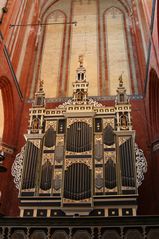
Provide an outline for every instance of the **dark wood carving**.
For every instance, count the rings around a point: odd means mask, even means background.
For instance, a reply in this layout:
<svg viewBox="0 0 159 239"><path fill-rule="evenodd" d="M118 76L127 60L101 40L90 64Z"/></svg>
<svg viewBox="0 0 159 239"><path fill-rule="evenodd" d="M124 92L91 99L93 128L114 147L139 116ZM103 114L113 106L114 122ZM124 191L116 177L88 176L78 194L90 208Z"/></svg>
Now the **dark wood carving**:
<svg viewBox="0 0 159 239"><path fill-rule="evenodd" d="M51 126L46 132L45 137L45 141L44 145L49 148L53 147L55 145L56 141L56 131L54 131L54 130Z"/></svg>
<svg viewBox="0 0 159 239"><path fill-rule="evenodd" d="M83 230L81 230L77 231L73 236L73 239L91 239L91 237L89 233L87 231Z"/></svg>
<svg viewBox="0 0 159 239"><path fill-rule="evenodd" d="M148 232L147 239L158 239L159 237L159 228L155 229L152 229Z"/></svg>
<svg viewBox="0 0 159 239"><path fill-rule="evenodd" d="M65 130L65 120L64 119L60 119L58 123L58 134L64 134Z"/></svg>
<svg viewBox="0 0 159 239"><path fill-rule="evenodd" d="M140 231L135 229L131 229L133 230L129 230L126 232L125 239L143 239L143 237ZM155 239L155 237L152 238Z"/></svg>
<svg viewBox="0 0 159 239"><path fill-rule="evenodd" d="M103 157L103 143L102 145L100 141L97 141L96 145L95 143L94 152L94 158L97 160L101 160Z"/></svg>
<svg viewBox="0 0 159 239"><path fill-rule="evenodd" d="M111 125L109 125L104 129L103 134L103 138L104 144L110 146L114 144L114 139L115 141L114 136L113 127L112 129Z"/></svg>
<svg viewBox="0 0 159 239"><path fill-rule="evenodd" d="M45 232L41 230L36 230L38 231L34 231L31 236L30 239L46 239L47 238Z"/></svg>
<svg viewBox="0 0 159 239"><path fill-rule="evenodd" d="M95 132L101 132L102 130L102 119L100 118L96 118L95 121Z"/></svg>
<svg viewBox="0 0 159 239"><path fill-rule="evenodd" d="M25 232L21 230L17 230L11 235L11 239L26 239L27 238ZM1 236L0 238L2 238Z"/></svg>
<svg viewBox="0 0 159 239"><path fill-rule="evenodd" d="M66 232L62 230L58 231L55 231L52 236L51 239L68 239L68 236Z"/></svg>
<svg viewBox="0 0 159 239"><path fill-rule="evenodd" d="M55 151L55 160L59 163L61 163L63 161L64 155L64 146L56 146Z"/></svg>
<svg viewBox="0 0 159 239"><path fill-rule="evenodd" d="M101 189L104 185L104 181L102 175L101 174L97 174L95 180L95 184L97 189Z"/></svg>
<svg viewBox="0 0 159 239"><path fill-rule="evenodd" d="M102 236L102 239L120 239L120 237L118 233L116 231L112 230L107 230L107 232L106 230Z"/></svg>
<svg viewBox="0 0 159 239"><path fill-rule="evenodd" d="M61 188L62 180L60 175L58 173L57 175L56 173L55 178L53 181L53 188L57 191Z"/></svg>

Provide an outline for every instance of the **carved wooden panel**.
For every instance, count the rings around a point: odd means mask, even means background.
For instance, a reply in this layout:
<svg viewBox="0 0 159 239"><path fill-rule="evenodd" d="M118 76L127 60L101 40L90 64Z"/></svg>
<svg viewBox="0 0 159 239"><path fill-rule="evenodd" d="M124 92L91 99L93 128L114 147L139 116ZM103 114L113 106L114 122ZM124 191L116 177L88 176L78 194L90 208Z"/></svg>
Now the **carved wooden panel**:
<svg viewBox="0 0 159 239"><path fill-rule="evenodd" d="M50 148L54 146L56 142L56 132L51 126L46 132L45 136L45 140L44 144L46 147Z"/></svg>
<svg viewBox="0 0 159 239"><path fill-rule="evenodd" d="M17 230L11 235L11 239L26 239L27 238L25 232L21 230ZM3 238L1 236L0 234L0 238Z"/></svg>
<svg viewBox="0 0 159 239"><path fill-rule="evenodd" d="M140 231L139 231L135 229L131 229L133 230L129 230L127 231L125 236L124 239L144 239L144 238ZM155 239L155 237L151 238L154 239ZM159 237L156 237L156 239L159 238Z"/></svg>
<svg viewBox="0 0 159 239"><path fill-rule="evenodd" d="M114 139L115 141L113 129L111 126L112 125L109 125L104 129L103 134L103 138L104 144L110 146L114 144Z"/></svg>
<svg viewBox="0 0 159 239"><path fill-rule="evenodd" d="M120 237L118 233L116 231L112 230L108 230L107 232L106 230L102 236L102 239L120 239Z"/></svg>
<svg viewBox="0 0 159 239"><path fill-rule="evenodd" d="M73 236L73 239L91 239L91 238L90 234L86 231L82 230L77 231Z"/></svg>
<svg viewBox="0 0 159 239"><path fill-rule="evenodd" d="M159 237L159 229L152 229L148 232L147 239L158 239Z"/></svg>
<svg viewBox="0 0 159 239"><path fill-rule="evenodd" d="M38 231L34 231L31 236L30 239L46 239L47 238L45 232L41 230L36 230Z"/></svg>
<svg viewBox="0 0 159 239"><path fill-rule="evenodd" d="M66 232L62 230L58 230L60 231L55 231L52 236L51 239L68 239L68 236Z"/></svg>

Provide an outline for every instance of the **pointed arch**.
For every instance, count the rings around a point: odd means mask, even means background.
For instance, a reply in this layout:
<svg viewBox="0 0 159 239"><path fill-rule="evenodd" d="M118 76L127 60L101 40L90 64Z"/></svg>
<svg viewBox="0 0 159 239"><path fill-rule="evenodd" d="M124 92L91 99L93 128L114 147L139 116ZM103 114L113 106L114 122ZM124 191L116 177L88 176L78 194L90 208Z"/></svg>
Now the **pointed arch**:
<svg viewBox="0 0 159 239"><path fill-rule="evenodd" d="M12 87L10 82L9 79L4 76L1 76L0 79L0 88L2 96L3 107L4 111L4 126L3 131L2 142L6 142L12 144L12 136L14 135L13 131L14 127L13 128L14 120L14 105Z"/></svg>
<svg viewBox="0 0 159 239"><path fill-rule="evenodd" d="M97 31L98 27L97 8L97 1L90 0L92 1L72 1L72 21L77 21L77 27L73 27L72 29L70 43L70 59L69 72L67 90L67 96L72 96L72 81L74 78L74 73L77 66L77 60L79 55L82 54L84 57L84 64L87 69L87 77L89 80L89 90L90 94L96 96L99 94L100 88L98 80L98 68L100 67L98 63L98 38Z"/></svg>
<svg viewBox="0 0 159 239"><path fill-rule="evenodd" d="M46 95L48 98L60 96L63 92L60 92L62 82L63 66L63 58L65 39L65 24L61 25L62 24L56 24L58 25L51 26L47 25L45 30L44 37L42 56L41 63L41 76L43 80L44 78L44 87ZM66 21L66 16L64 12L58 9L50 13L47 17L45 21L47 23L56 22L60 22L65 23Z"/></svg>
<svg viewBox="0 0 159 239"><path fill-rule="evenodd" d="M150 124L152 128L151 132L154 134L152 136L154 141L155 140L158 138L159 138L159 78L155 70L153 68L150 70L149 79L149 104L150 120Z"/></svg>
<svg viewBox="0 0 159 239"><path fill-rule="evenodd" d="M149 76L149 128L151 139L151 163L152 181L153 197L156 199L153 205L154 213L154 214L158 214L159 212L159 207L158 203L159 197L158 185L155 183L158 181L159 165L159 120L158 122L159 116L159 78L156 71L152 68L150 71Z"/></svg>
<svg viewBox="0 0 159 239"><path fill-rule="evenodd" d="M36 43L37 47L37 53L36 60L35 64L32 85L30 95L32 97L34 92L36 89L37 82L40 76L40 74L44 82L44 87L47 98L58 97L62 96L64 93L63 87L64 89L64 62L66 50L65 44L66 42L66 30L67 14L57 6L56 7L55 2L52 2L45 10L45 12L42 11L40 15L42 24L43 23L49 24L44 27L39 27L37 39ZM53 22L57 23L59 22L64 24L48 25Z"/></svg>
<svg viewBox="0 0 159 239"><path fill-rule="evenodd" d="M107 81L106 88L106 94L108 94L112 95L116 94L116 90L118 82L118 77L121 73L123 70L125 77L125 84L127 88L129 95L132 91L132 83L131 85L132 73L131 64L134 65L134 63L132 59L130 59L129 51L130 45L130 36L128 40L127 29L127 13L125 12L117 6L114 5L106 9L103 14L103 22L105 53L105 65L107 65L106 69L105 70L105 80Z"/></svg>

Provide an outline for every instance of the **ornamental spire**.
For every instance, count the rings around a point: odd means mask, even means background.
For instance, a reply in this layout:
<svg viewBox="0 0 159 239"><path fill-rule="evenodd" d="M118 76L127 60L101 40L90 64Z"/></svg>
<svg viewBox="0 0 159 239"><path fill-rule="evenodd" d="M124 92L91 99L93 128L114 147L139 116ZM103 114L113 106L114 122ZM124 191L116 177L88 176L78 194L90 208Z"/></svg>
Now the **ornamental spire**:
<svg viewBox="0 0 159 239"><path fill-rule="evenodd" d="M38 84L39 82L38 90L35 94L35 99L33 105L33 107L44 107L45 101L45 93L43 89L44 82L41 78L41 68L39 74L40 75L39 80Z"/></svg>
<svg viewBox="0 0 159 239"><path fill-rule="evenodd" d="M88 87L89 83L86 80L86 70L84 66L83 65L83 55L79 55L79 60L80 66L77 68L76 73L76 79L74 83L73 81L73 101L77 103L77 102L82 104L87 102L88 91Z"/></svg>
<svg viewBox="0 0 159 239"><path fill-rule="evenodd" d="M123 71L119 77L119 87L123 87L123 73L124 73Z"/></svg>
<svg viewBox="0 0 159 239"><path fill-rule="evenodd" d="M41 78L39 84L39 91L43 91L43 88L44 82Z"/></svg>
<svg viewBox="0 0 159 239"><path fill-rule="evenodd" d="M83 55L79 55L79 59L80 67L83 67Z"/></svg>

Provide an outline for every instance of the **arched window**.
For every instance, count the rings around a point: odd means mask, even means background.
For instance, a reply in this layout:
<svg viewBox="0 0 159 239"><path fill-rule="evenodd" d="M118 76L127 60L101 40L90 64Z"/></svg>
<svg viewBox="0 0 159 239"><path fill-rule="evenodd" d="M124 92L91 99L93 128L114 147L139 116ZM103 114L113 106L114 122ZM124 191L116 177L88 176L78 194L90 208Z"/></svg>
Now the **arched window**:
<svg viewBox="0 0 159 239"><path fill-rule="evenodd" d="M0 89L0 143L2 140L4 125L4 113L3 104L2 93Z"/></svg>
<svg viewBox="0 0 159 239"><path fill-rule="evenodd" d="M98 95L98 74L97 76L98 71L98 67L97 63L98 63L97 57L98 51L98 33L97 28L98 30L97 15L97 10L96 1L92 0L88 1L74 1L73 4L73 21L77 21L77 26L72 28L71 43L70 61L69 78L68 92L68 96L72 96L72 82L74 79L75 74L75 70L77 67L77 60L79 55L82 54L84 55L84 64L87 69L87 77L89 81L89 91L91 95Z"/></svg>
<svg viewBox="0 0 159 239"><path fill-rule="evenodd" d="M61 0L50 3L44 3L41 15L41 22L48 23L59 23L61 24L48 25L45 27L41 27L41 31L39 31L39 39L37 36L37 57L35 62L34 73L30 96L32 97L36 87L36 83L39 77L41 66L41 76L44 81L44 88L47 98L72 96L72 83L75 78L75 71L78 65L77 61L79 55L84 55L84 65L87 70L87 78L89 82L89 95L96 96L115 95L118 84L118 79L122 72L124 72L124 84L127 89L128 94L134 93L138 95L138 86L136 74L139 71L135 38L132 33L133 29L132 21L130 11L128 4L124 4L120 1L113 0L109 1L84 0L64 1ZM77 22L77 25L71 24L64 24L71 22Z"/></svg>
<svg viewBox="0 0 159 239"><path fill-rule="evenodd" d="M54 23L55 23L55 25L47 25L45 29L43 47L42 55L41 70L41 77L44 81L44 90L46 94L46 97L50 98L59 96L61 94L58 89L59 89L59 85L62 79L62 71L61 71L63 55L61 54L63 53L64 35L65 24L56 24L57 23L64 23L65 21L65 17L64 13L58 10L55 11L49 15L46 21L47 24Z"/></svg>
<svg viewBox="0 0 159 239"><path fill-rule="evenodd" d="M107 10L106 10L104 15L105 19L104 19L106 27L106 33L105 31L106 37L106 55L108 67L108 82L109 94L111 95L115 95L118 84L118 79L121 73L124 72L124 84L127 89L128 94L129 93L131 92L131 88L130 79L131 78L130 73L128 54L128 50L126 33L125 28L125 17L123 12L117 8L113 7Z"/></svg>

